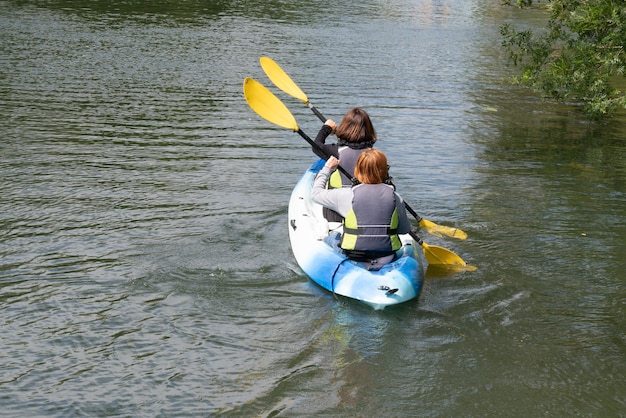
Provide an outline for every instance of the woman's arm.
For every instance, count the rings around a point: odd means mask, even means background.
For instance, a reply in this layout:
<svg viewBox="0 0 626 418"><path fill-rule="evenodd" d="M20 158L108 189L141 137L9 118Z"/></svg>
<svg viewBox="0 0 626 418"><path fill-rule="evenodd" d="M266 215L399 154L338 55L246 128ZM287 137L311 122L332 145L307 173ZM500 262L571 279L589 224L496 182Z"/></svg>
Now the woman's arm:
<svg viewBox="0 0 626 418"><path fill-rule="evenodd" d="M330 157L327 161L324 167L318 174L314 181L312 192L311 194L313 201L338 213L342 216L345 216L351 207L352 197L352 191L350 188L334 189L326 189L326 185L329 177L336 168L339 162L335 157Z"/></svg>
<svg viewBox="0 0 626 418"><path fill-rule="evenodd" d="M317 174L317 175L314 181L313 187L311 195L313 201L323 206L331 209L337 211L337 200L333 193L329 193L335 190L331 189L331 190L326 189L326 185L329 177L333 170L326 166Z"/></svg>
<svg viewBox="0 0 626 418"><path fill-rule="evenodd" d="M338 152L338 148L337 144L330 144L326 145L325 142L328 136L334 132L335 128L335 122L329 119L327 120L318 133L314 141L318 146L312 146L313 152L321 158L326 159L330 155L337 157L339 156ZM320 147L324 150L323 154L318 147Z"/></svg>

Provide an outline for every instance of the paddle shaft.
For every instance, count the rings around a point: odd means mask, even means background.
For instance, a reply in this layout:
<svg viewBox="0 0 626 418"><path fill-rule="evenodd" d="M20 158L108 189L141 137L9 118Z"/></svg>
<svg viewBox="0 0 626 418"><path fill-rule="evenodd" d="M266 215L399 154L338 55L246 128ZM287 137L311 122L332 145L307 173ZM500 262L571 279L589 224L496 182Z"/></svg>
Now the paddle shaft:
<svg viewBox="0 0 626 418"><path fill-rule="evenodd" d="M326 122L326 118L309 102L307 102L308 107L309 107L314 114L323 122Z"/></svg>
<svg viewBox="0 0 626 418"><path fill-rule="evenodd" d="M312 146L317 150L323 155L325 156L325 159L328 159L330 156L319 144L315 142L305 133L298 127L297 133L303 138ZM336 168L349 179L354 179L354 177L349 173L340 165ZM323 117L320 113L321 119Z"/></svg>

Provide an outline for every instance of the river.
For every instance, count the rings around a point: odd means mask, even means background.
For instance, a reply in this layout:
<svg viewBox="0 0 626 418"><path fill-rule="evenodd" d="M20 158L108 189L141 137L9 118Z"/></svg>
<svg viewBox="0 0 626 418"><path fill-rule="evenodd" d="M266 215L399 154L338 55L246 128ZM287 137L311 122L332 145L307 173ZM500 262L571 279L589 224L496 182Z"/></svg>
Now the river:
<svg viewBox="0 0 626 418"><path fill-rule="evenodd" d="M0 0L0 405L3 416L215 416L626 417L626 287L626 117L595 123L587 122L577 106L543 102L537 94L505 82L515 69L507 66L498 29L504 22L540 27L546 15L501 6L497 0L234 1ZM290 251L287 229L287 203L294 184L315 157L299 135L263 121L247 106L242 93L243 78L250 76L267 85L285 102L304 131L313 137L321 124L304 104L273 87L259 66L259 56L269 56L279 63L325 115L338 121L349 107L362 106L370 113L380 139L377 146L388 154L398 191L424 218L467 231L465 242L421 233L426 242L452 250L478 269L464 272L427 270L423 292L417 300L381 311L325 293L302 275Z"/></svg>

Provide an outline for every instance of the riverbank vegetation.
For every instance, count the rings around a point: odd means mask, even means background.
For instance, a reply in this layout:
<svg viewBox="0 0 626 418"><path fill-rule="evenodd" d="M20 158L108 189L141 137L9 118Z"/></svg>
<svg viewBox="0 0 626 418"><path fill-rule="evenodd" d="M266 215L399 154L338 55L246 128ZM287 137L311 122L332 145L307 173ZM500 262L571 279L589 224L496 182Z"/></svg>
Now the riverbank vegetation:
<svg viewBox="0 0 626 418"><path fill-rule="evenodd" d="M547 28L540 33L534 33L530 30L518 30L510 24L501 26L502 43L512 63L521 69L514 78L514 82L535 88L546 98L556 99L562 102L580 104L588 118L597 120L611 116L621 109L626 109L626 94L623 90L626 86L626 53L623 48L626 43L626 0L552 0L546 4L549 14ZM504 4L520 7L537 7L538 2L531 0L503 1Z"/></svg>

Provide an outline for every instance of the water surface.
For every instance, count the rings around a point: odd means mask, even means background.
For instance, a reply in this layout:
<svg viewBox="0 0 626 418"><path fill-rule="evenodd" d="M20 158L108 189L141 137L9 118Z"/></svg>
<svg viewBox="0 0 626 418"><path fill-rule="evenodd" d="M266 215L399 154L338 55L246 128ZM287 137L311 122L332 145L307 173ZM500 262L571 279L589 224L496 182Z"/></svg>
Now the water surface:
<svg viewBox="0 0 626 418"><path fill-rule="evenodd" d="M503 79L512 72L499 48L498 26L505 21L540 26L542 13L527 14L486 1L244 2L40 1L0 1L0 313L0 404L6 416L241 416L623 416L626 408L624 309L626 156L624 118L600 124L587 123L577 107L544 103L533 93L509 86ZM464 229L471 237L464 242L421 234L428 243L452 249L479 270L457 274L429 269L420 299L380 312L323 292L302 275L289 249L286 206L293 186L314 157L299 135L264 122L246 106L241 89L244 77L251 76L271 87L257 61L262 54L277 60L325 115L338 121L349 107L363 106L372 117L400 193L424 218ZM302 103L273 89L292 111L302 129L313 137L321 124Z"/></svg>

